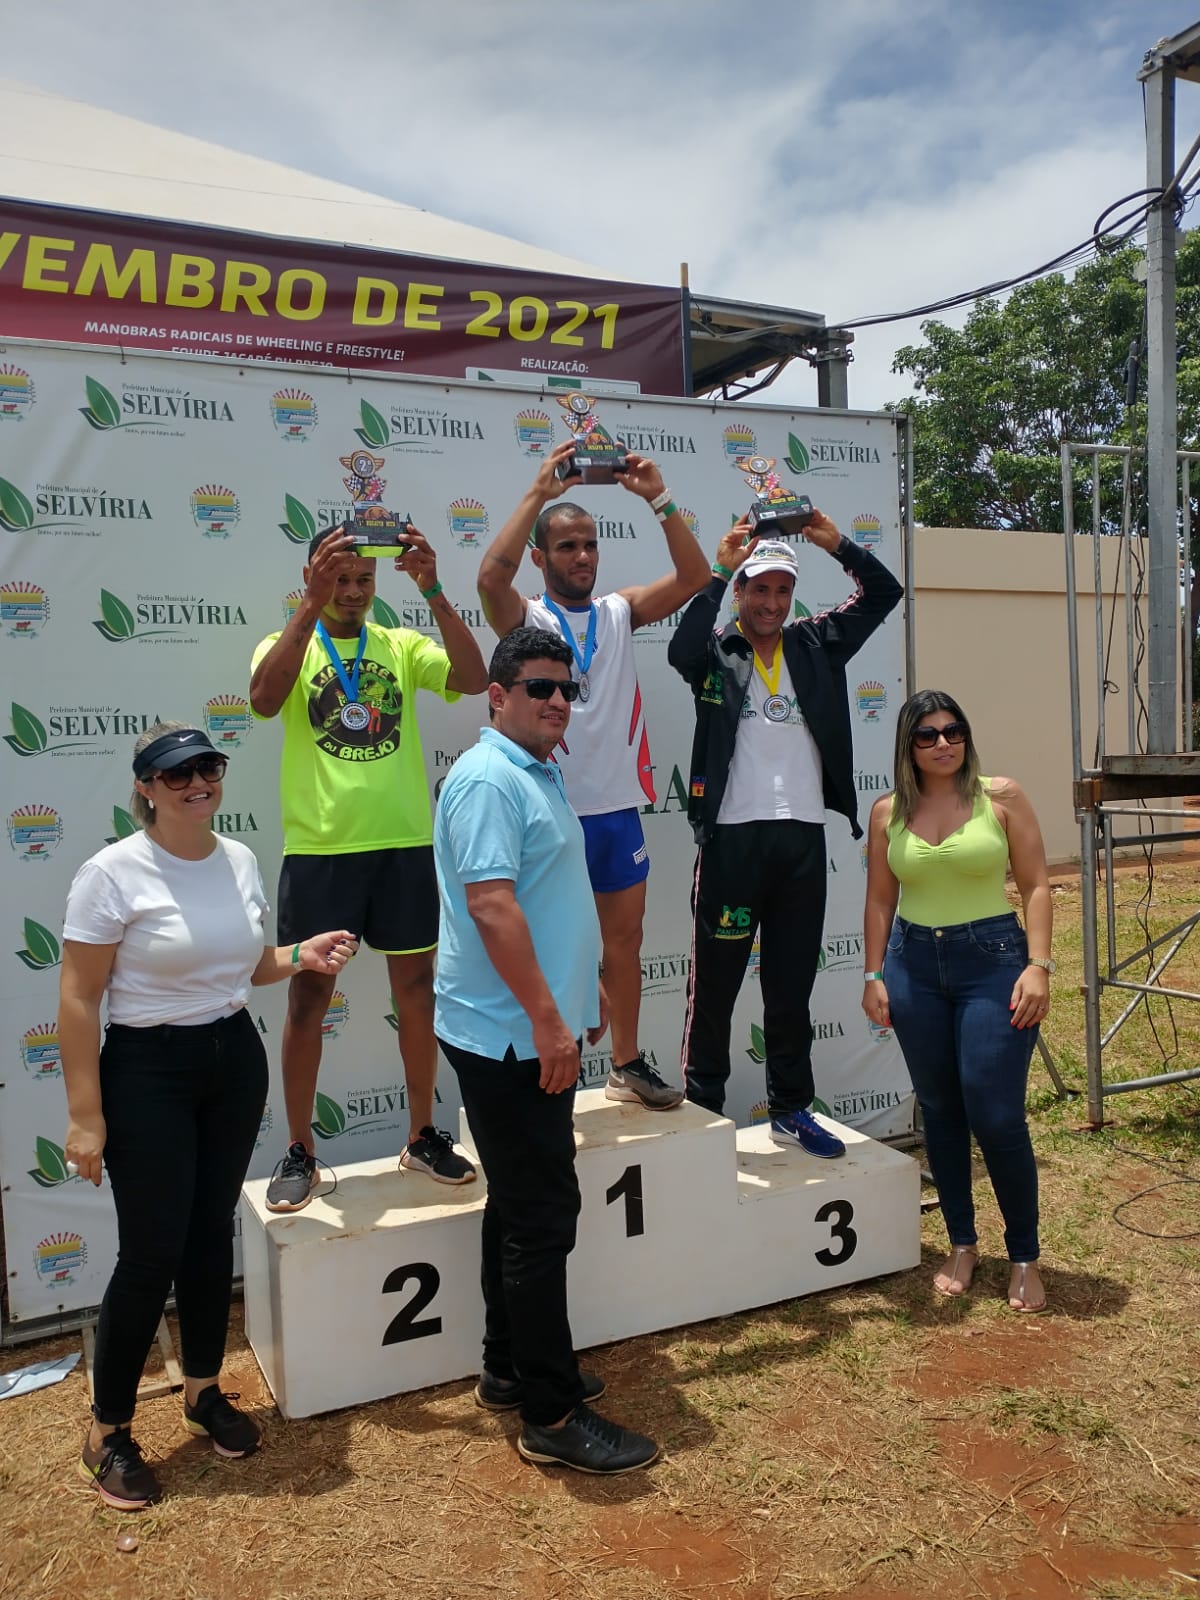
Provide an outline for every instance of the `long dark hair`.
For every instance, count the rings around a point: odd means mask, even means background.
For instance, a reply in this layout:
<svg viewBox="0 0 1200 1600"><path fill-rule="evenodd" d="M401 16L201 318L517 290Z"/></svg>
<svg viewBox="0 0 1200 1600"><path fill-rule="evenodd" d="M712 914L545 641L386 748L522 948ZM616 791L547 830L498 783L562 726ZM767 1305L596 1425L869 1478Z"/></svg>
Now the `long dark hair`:
<svg viewBox="0 0 1200 1600"><path fill-rule="evenodd" d="M913 735L925 717L935 712L946 712L967 727L963 761L955 777L956 785L963 798L972 805L980 791L980 764L969 723L957 701L948 693L938 690L922 690L911 696L901 708L896 725L894 764L893 820L905 825L911 821L920 793L920 779L913 757Z"/></svg>

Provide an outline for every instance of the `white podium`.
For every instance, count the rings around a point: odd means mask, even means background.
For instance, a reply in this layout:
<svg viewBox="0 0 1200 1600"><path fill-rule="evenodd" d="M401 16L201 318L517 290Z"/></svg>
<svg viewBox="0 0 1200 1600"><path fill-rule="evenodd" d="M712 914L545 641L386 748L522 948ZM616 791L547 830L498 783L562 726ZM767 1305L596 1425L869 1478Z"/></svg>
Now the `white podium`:
<svg viewBox="0 0 1200 1600"><path fill-rule="evenodd" d="M577 1095L575 1121L582 1209L568 1276L571 1322L578 1348L677 1326L912 1267L919 1261L919 1168L913 1159L823 1118L848 1144L845 1158L825 1162L771 1142L766 1126L744 1129L688 1103L666 1114L608 1101L595 1089ZM390 1158L340 1168L338 1188L294 1215L273 1215L265 1210L266 1179L249 1182L242 1193L242 1218L247 1336L282 1414L297 1418L475 1374L479 1369L484 1312L479 1284L480 1220L486 1193L484 1180L456 1189L404 1171ZM465 1118L461 1143L475 1155Z"/></svg>

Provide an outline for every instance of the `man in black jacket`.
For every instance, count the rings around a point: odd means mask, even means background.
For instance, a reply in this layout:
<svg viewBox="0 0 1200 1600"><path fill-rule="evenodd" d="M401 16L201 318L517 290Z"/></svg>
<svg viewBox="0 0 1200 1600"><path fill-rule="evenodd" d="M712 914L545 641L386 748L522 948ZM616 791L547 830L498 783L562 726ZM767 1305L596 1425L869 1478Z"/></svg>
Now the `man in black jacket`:
<svg viewBox="0 0 1200 1600"><path fill-rule="evenodd" d="M809 1003L820 957L826 893L825 812L841 812L859 837L845 666L901 599L901 586L880 562L840 534L831 520L816 510L804 537L839 560L857 586L845 604L817 616L790 622L798 565L794 549L782 542L748 539L749 522L737 523L721 541L710 584L689 604L671 642L667 658L692 687L697 715L689 790L689 816L699 848L693 887L693 952L682 1055L688 1099L720 1113L730 1069L730 1019L759 925L768 1101L773 1136L823 1158L843 1156L845 1146L807 1111L814 1094ZM738 620L715 627L731 576L735 583Z"/></svg>

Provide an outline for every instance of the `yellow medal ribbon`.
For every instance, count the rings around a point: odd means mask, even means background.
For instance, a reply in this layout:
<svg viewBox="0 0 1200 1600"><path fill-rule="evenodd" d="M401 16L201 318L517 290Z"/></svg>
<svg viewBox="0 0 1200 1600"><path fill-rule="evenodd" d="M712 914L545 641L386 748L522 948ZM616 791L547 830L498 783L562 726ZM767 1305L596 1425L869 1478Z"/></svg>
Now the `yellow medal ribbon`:
<svg viewBox="0 0 1200 1600"><path fill-rule="evenodd" d="M777 637L770 673L764 669L757 651L753 652L754 667L772 697L778 695L782 663L782 636ZM740 632L742 632L740 621L737 625Z"/></svg>

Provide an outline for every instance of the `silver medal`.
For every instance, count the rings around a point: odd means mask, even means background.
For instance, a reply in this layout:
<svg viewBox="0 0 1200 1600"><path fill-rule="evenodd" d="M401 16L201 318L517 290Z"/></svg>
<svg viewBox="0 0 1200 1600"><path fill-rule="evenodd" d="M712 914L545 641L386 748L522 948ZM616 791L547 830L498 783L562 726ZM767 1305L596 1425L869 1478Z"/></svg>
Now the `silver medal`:
<svg viewBox="0 0 1200 1600"><path fill-rule="evenodd" d="M341 707L340 714L340 720L342 724L348 731L355 732L363 731L370 723L370 713L367 707L357 702L348 702Z"/></svg>
<svg viewBox="0 0 1200 1600"><path fill-rule="evenodd" d="M786 722L789 715L789 707L787 699L779 694L772 694L766 700L763 708L766 718L774 722Z"/></svg>
<svg viewBox="0 0 1200 1600"><path fill-rule="evenodd" d="M586 672L582 672L578 680L579 688L579 699L582 703L586 703L590 697L590 683L589 676Z"/></svg>

